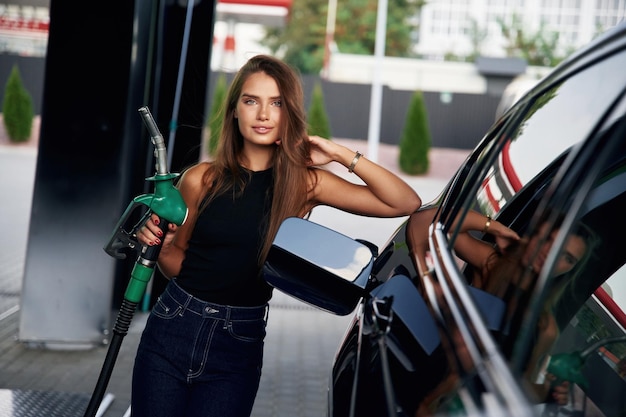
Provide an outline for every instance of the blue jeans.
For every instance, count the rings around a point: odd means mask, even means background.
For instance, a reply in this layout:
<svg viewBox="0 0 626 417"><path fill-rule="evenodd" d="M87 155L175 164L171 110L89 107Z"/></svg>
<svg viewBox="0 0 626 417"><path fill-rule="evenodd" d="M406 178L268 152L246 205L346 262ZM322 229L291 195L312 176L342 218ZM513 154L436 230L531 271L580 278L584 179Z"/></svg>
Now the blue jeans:
<svg viewBox="0 0 626 417"><path fill-rule="evenodd" d="M258 389L261 373L268 306L248 307L232 307L205 302L190 295L172 280L154 305L143 332L136 356L133 373L131 409L133 417L225 417L229 416L246 417L250 415Z"/></svg>

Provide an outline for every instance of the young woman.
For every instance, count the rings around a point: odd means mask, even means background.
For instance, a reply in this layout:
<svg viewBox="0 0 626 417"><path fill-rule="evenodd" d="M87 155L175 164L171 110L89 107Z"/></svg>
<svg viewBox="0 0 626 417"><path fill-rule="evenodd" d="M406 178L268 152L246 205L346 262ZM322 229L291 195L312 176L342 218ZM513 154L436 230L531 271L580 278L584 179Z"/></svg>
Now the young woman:
<svg viewBox="0 0 626 417"><path fill-rule="evenodd" d="M218 153L214 161L198 163L184 172L177 185L189 209L189 219L180 227L171 226L165 237L158 227L158 218L154 215L136 234L144 245L163 244L157 264L170 281L151 312L139 345L133 373L132 411L134 417L202 416L207 417L250 416L260 379L268 304L273 290L261 277L261 268L281 221L290 216L306 216L316 205L326 205L360 215L386 217L410 215L420 207L421 200L414 190L398 177L354 151L326 139L308 136L302 88L297 74L286 64L270 56L259 55L250 59L235 76L227 96ZM364 184L356 184L318 167L332 162L340 163L362 180Z"/></svg>

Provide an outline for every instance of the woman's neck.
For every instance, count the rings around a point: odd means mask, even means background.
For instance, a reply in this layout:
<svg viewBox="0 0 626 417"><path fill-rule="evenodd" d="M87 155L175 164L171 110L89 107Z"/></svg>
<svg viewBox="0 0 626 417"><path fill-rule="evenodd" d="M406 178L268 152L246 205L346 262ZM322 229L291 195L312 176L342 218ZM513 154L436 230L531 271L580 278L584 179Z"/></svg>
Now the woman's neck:
<svg viewBox="0 0 626 417"><path fill-rule="evenodd" d="M273 163L275 148L270 148L266 146L262 147L257 147L252 149L249 147L245 147L239 159L239 164L244 168L253 172L264 171L272 167Z"/></svg>

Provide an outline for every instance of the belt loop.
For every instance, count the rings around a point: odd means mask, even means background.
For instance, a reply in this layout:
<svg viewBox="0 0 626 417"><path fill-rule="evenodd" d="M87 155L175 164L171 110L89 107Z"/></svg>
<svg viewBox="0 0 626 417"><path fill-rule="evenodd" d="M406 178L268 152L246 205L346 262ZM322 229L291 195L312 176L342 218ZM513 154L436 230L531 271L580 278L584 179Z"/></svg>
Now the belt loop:
<svg viewBox="0 0 626 417"><path fill-rule="evenodd" d="M228 306L225 306L226 312L226 314L224 324L224 329L226 329L230 326L230 322L231 318L232 307Z"/></svg>
<svg viewBox="0 0 626 417"><path fill-rule="evenodd" d="M184 312L187 310L189 305L192 300L193 297L191 295L187 295L187 297L182 307L184 308L181 311L180 316L183 316Z"/></svg>

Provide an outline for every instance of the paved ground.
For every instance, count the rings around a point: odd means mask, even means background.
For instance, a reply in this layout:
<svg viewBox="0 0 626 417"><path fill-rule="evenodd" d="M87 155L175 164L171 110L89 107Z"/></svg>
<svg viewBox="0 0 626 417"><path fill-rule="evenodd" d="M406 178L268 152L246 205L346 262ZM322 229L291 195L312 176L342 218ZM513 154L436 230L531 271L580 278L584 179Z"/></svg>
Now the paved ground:
<svg viewBox="0 0 626 417"><path fill-rule="evenodd" d="M0 193L2 200L0 251L0 417L35 416L40 417L81 416L95 386L108 348L104 346L86 350L56 350L26 345L17 341L20 309L21 281L24 271L31 202L37 153L35 142L15 146L2 141L0 133ZM266 344L264 370L259 393L252 417L276 417L325 416L326 386L332 358L351 317L338 317L316 310L278 292L272 301ZM126 415L130 398L130 381L133 357L147 313L139 312L134 317L129 333L124 339L108 385L106 401L111 400L103 417L117 417ZM337 212L324 208L317 208L310 219L319 222L355 238L365 238L382 247L389 235L404 219L366 219ZM403 176L427 202L435 197L467 155L466 151L433 148L430 155L431 169L428 175L416 177ZM397 148L382 144L379 149L378 162L397 172ZM344 144L367 155L367 143L363 141L341 140Z"/></svg>

